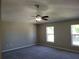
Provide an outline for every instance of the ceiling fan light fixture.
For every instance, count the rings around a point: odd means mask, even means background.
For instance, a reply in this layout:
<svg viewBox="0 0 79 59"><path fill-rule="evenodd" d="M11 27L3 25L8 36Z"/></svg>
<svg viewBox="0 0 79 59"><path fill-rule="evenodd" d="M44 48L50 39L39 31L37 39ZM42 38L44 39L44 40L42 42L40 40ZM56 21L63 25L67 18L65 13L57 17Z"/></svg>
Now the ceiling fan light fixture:
<svg viewBox="0 0 79 59"><path fill-rule="evenodd" d="M34 19L37 21L41 21L43 19L39 16Z"/></svg>

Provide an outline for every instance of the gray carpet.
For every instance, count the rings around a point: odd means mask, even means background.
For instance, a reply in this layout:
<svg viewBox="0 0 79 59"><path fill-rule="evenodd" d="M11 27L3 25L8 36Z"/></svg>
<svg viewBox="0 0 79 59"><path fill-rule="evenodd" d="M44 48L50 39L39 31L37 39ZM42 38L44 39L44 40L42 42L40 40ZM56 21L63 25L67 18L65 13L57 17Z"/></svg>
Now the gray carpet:
<svg viewBox="0 0 79 59"><path fill-rule="evenodd" d="M73 53L68 52L59 50L52 48L42 46L36 45L37 46L33 46L28 48L19 49L14 51L6 52L8 53L3 53L2 56L3 58L1 59L79 59L79 54Z"/></svg>

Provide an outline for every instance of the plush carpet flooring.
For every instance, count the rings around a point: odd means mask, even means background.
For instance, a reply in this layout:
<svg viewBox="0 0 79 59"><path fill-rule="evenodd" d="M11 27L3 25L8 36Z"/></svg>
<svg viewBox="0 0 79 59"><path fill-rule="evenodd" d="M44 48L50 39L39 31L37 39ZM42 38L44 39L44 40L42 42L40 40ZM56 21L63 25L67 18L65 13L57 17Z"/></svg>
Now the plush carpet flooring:
<svg viewBox="0 0 79 59"><path fill-rule="evenodd" d="M27 48L20 49L12 51L5 53L2 54L2 56L3 58L1 59L79 59L79 54L73 53L68 52L59 50L57 49L47 47L41 46L35 45L37 46L34 46Z"/></svg>

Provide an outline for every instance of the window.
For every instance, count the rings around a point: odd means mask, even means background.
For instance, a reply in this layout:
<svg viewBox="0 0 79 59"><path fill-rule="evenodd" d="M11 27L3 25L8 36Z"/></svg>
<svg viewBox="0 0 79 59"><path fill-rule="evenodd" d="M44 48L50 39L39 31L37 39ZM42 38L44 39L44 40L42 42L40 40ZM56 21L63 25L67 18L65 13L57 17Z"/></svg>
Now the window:
<svg viewBox="0 0 79 59"><path fill-rule="evenodd" d="M47 33L46 37L47 37L46 41L49 42L54 42L54 27L53 26L49 26L47 27L46 28L46 35Z"/></svg>
<svg viewBox="0 0 79 59"><path fill-rule="evenodd" d="M77 25L71 25L71 33L72 41L72 45L79 46L79 24L75 24Z"/></svg>

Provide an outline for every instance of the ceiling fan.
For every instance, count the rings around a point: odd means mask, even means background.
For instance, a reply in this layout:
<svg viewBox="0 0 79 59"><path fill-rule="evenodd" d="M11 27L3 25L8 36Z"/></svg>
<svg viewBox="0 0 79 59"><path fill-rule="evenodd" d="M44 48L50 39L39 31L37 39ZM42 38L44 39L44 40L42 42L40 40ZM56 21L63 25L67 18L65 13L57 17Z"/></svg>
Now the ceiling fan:
<svg viewBox="0 0 79 59"><path fill-rule="evenodd" d="M39 13L40 10L39 9L40 5L39 7L39 4L35 4L35 6L37 9L37 13L35 17L35 20L38 21L44 20L47 21L49 17L50 16L41 16Z"/></svg>

